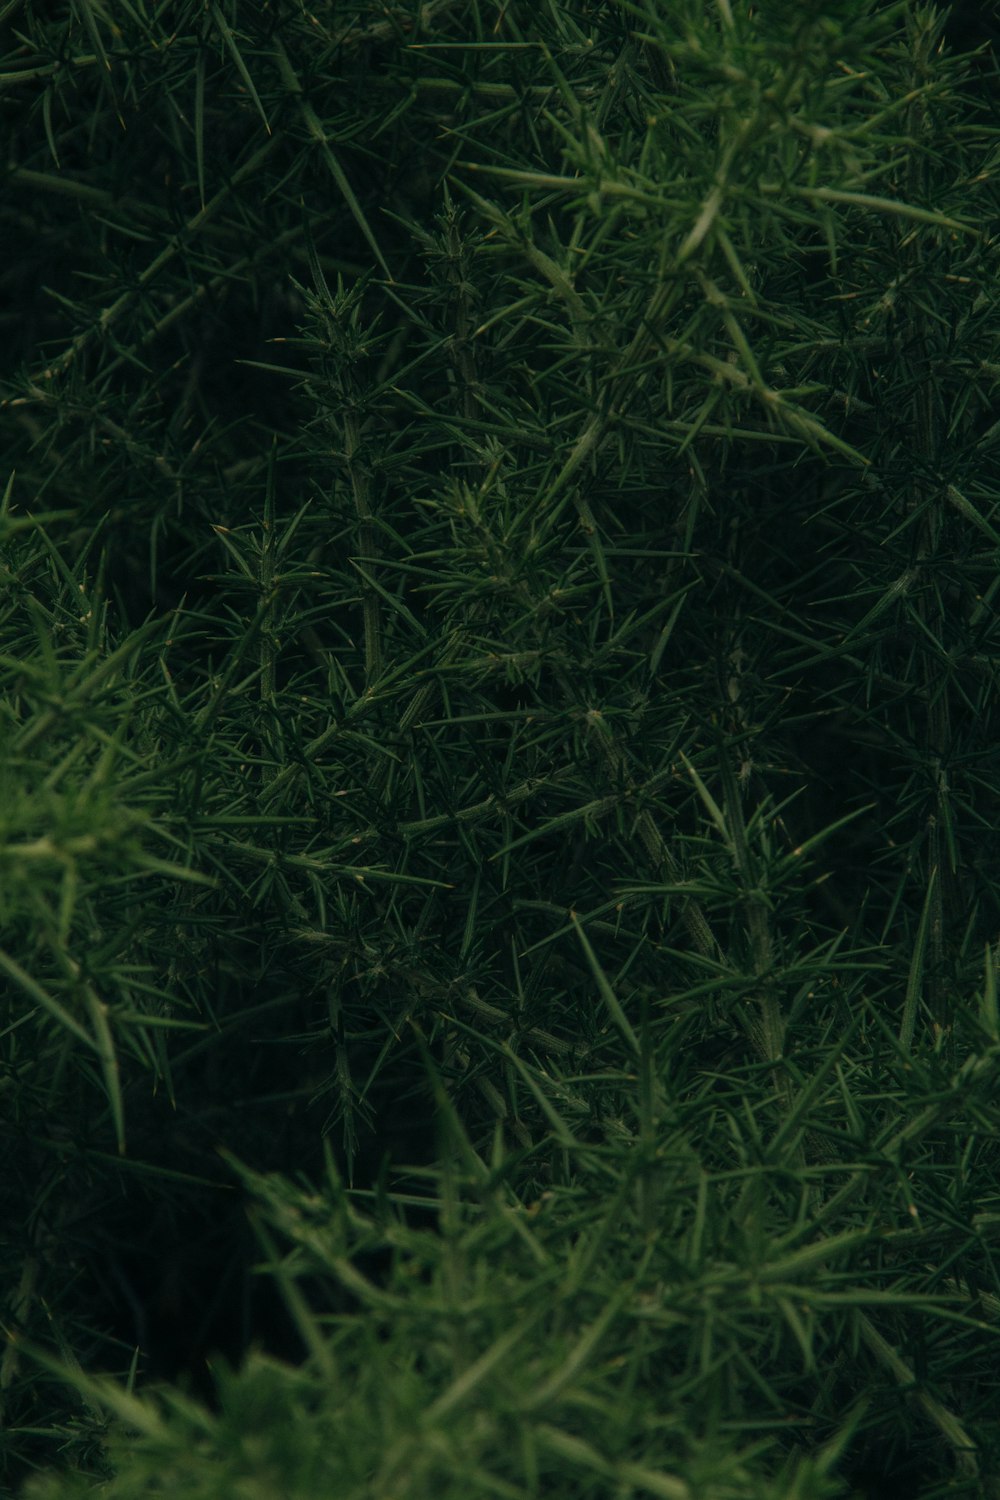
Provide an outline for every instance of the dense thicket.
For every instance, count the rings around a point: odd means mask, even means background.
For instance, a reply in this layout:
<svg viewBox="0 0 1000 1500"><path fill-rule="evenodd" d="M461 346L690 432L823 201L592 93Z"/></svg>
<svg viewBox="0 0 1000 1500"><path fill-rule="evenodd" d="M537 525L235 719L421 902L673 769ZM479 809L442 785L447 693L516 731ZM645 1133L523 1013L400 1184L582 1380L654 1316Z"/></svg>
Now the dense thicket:
<svg viewBox="0 0 1000 1500"><path fill-rule="evenodd" d="M0 518L0 947L7 1350L0 1366L6 1483L38 1496L219 1495L800 1497L998 1493L997 1271L1000 851L995 595L999 575L996 71L988 12L858 0L288 3L11 2L0 8L4 55L3 440L10 476Z"/></svg>

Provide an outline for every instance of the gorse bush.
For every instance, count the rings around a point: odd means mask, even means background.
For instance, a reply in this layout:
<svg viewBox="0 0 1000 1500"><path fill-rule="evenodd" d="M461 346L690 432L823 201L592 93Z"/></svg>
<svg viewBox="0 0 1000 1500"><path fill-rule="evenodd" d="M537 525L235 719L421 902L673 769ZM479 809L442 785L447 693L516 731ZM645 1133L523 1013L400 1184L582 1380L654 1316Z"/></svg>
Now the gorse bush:
<svg viewBox="0 0 1000 1500"><path fill-rule="evenodd" d="M4 1481L40 1500L79 1493L256 1496L661 1496L668 1500L1000 1493L995 1232L1000 1223L996 619L998 549L995 66L970 20L912 4L550 3L76 5L59 12L26 0L5 7L7 371L0 417L11 473L2 508L0 889L5 1173Z"/></svg>

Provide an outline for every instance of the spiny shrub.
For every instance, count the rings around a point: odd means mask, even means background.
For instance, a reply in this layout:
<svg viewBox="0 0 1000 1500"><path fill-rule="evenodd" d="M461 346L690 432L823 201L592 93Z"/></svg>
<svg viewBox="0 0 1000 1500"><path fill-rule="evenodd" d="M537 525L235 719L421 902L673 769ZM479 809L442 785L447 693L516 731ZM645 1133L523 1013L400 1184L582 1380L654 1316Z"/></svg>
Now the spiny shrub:
<svg viewBox="0 0 1000 1500"><path fill-rule="evenodd" d="M13 474L0 512L0 885L8 1347L1 1366L6 1476L41 1500L104 1486L106 1494L703 1497L984 1494L997 1484L997 928L996 613L996 148L990 53L954 58L944 13L910 3L498 3L73 5L62 14L28 0L6 8L7 358L0 422Z"/></svg>

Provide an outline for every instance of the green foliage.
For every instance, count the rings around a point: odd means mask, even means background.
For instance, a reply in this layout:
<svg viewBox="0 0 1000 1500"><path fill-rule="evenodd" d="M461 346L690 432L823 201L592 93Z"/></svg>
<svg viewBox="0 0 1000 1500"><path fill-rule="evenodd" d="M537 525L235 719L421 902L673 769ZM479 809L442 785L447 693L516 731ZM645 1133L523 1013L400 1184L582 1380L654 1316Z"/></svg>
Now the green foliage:
<svg viewBox="0 0 1000 1500"><path fill-rule="evenodd" d="M14 473L0 515L0 890L8 1342L1 1369L7 1482L44 1467L31 1495L275 1495L660 1495L675 1500L878 1494L866 1465L924 1495L997 1493L997 945L997 768L996 157L988 59L955 61L939 13L915 4L575 3L169 5L12 2L5 45L7 370L0 424Z"/></svg>

